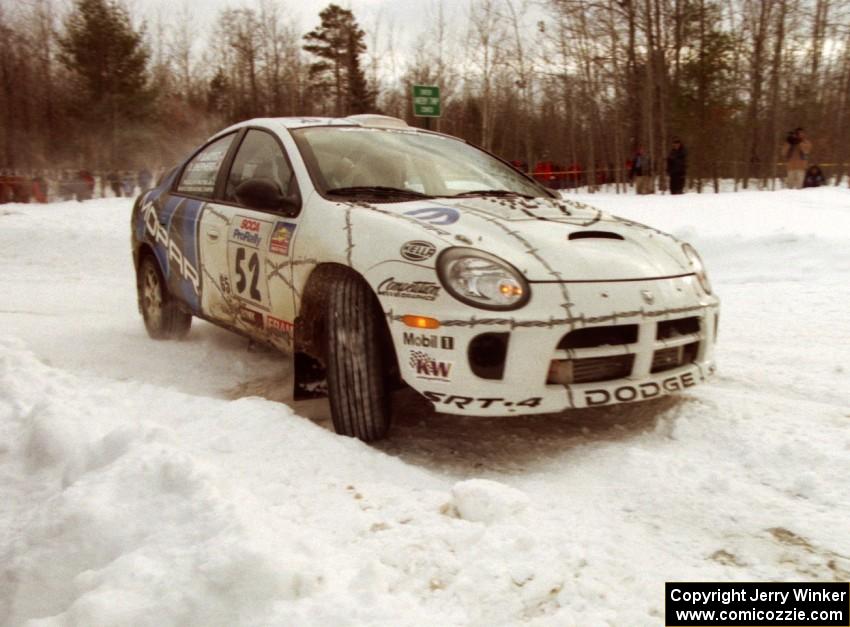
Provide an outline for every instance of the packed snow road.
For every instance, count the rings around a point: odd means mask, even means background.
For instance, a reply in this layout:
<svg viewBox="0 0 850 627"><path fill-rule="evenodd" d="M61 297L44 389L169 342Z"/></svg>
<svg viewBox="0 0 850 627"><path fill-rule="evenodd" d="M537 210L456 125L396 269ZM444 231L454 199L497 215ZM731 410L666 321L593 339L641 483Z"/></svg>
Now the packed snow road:
<svg viewBox="0 0 850 627"><path fill-rule="evenodd" d="M129 240L130 201L118 199L48 205L0 206L0 621L1 625L663 625L663 582L675 580L847 580L850 576L850 363L850 189L678 196L587 196L581 200L673 233L698 246L722 300L717 378L676 398L550 416L479 419L434 415L416 398L405 394L389 441L373 447L332 434L325 402L288 403L287 364L278 356L201 321L181 343L156 342L147 338L136 308Z"/></svg>

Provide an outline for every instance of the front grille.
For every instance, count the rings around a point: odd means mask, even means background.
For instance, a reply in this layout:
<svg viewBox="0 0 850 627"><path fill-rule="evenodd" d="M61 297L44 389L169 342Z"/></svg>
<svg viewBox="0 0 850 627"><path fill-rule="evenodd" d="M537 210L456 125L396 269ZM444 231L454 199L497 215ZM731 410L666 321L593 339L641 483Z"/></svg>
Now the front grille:
<svg viewBox="0 0 850 627"><path fill-rule="evenodd" d="M585 383L612 380L630 376L634 359L634 354L605 357L586 358L573 360L573 382L578 383Z"/></svg>
<svg viewBox="0 0 850 627"><path fill-rule="evenodd" d="M697 356L699 345L699 341L681 346L673 347L658 350L654 352L651 373L664 372L695 361Z"/></svg>
<svg viewBox="0 0 850 627"><path fill-rule="evenodd" d="M618 379L630 376L634 360L633 354L605 357L597 357L577 359L566 361L572 366L572 383L585 383L598 382Z"/></svg>
<svg viewBox="0 0 850 627"><path fill-rule="evenodd" d="M700 317L688 317L674 320L663 321L658 323L656 335L656 340L664 340L690 334L698 334L700 331Z"/></svg>
<svg viewBox="0 0 850 627"><path fill-rule="evenodd" d="M584 328L571 331L562 338L558 345L558 349L587 348L609 345L622 345L636 342L638 335L638 327L635 323L627 325L620 325Z"/></svg>

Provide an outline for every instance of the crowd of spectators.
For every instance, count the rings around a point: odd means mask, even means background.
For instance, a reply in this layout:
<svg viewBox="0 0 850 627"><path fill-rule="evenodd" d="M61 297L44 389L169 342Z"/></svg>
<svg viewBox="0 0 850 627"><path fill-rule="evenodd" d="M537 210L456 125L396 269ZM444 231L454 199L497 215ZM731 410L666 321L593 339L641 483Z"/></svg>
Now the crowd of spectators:
<svg viewBox="0 0 850 627"><path fill-rule="evenodd" d="M0 170L0 204L12 202L27 203L41 203L72 200L82 201L98 197L132 197L150 188L154 180L154 176L148 168L144 167L137 171L126 171L92 172L86 169L75 170L22 172L10 170Z"/></svg>

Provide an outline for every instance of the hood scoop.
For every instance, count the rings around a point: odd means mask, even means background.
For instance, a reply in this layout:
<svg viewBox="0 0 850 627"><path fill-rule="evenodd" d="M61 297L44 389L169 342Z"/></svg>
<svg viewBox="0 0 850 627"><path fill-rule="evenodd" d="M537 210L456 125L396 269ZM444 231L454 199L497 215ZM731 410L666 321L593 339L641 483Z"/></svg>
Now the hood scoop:
<svg viewBox="0 0 850 627"><path fill-rule="evenodd" d="M586 230L576 231L569 234L568 238L569 240L588 239L603 239L624 240L623 236L617 233L604 231Z"/></svg>

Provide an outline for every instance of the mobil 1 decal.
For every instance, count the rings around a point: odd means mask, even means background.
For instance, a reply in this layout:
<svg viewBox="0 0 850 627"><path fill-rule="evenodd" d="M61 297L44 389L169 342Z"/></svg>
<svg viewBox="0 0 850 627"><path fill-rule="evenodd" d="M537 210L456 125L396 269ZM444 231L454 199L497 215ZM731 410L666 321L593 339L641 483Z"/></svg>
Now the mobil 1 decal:
<svg viewBox="0 0 850 627"><path fill-rule="evenodd" d="M454 350L454 337L451 336L403 331L403 343L408 346L413 346L415 347L448 350Z"/></svg>
<svg viewBox="0 0 850 627"><path fill-rule="evenodd" d="M236 215L230 224L227 251L230 280L229 286L233 296L264 309L269 309L269 297L267 281L263 268L266 256L266 241L272 233L272 222L250 216Z"/></svg>
<svg viewBox="0 0 850 627"><path fill-rule="evenodd" d="M201 309L201 288L197 234L198 222L204 205L203 201L172 196L165 196L165 201L149 200L143 205L140 213L144 229L145 239L152 244L157 258L167 278L169 291L176 295L194 311L199 313Z"/></svg>

